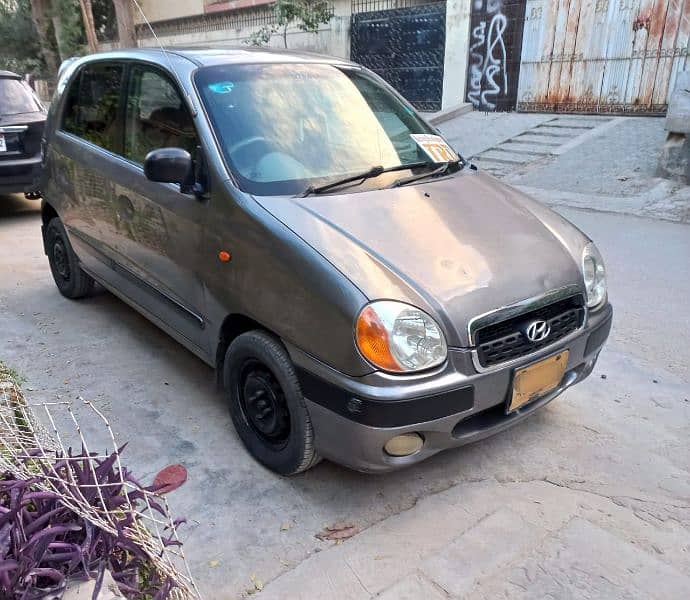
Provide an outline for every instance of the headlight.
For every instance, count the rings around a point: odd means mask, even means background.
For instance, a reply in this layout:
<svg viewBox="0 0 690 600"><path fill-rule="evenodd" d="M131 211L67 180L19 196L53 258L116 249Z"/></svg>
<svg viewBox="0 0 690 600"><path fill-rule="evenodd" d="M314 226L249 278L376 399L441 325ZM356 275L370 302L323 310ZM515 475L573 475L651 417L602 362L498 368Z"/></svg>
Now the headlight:
<svg viewBox="0 0 690 600"><path fill-rule="evenodd" d="M374 302L364 307L357 318L355 336L358 347L363 356L375 366L383 370L393 372L413 372L439 365L445 361L447 354L447 345L443 334L437 323L427 314L421 310L405 303L387 300Z"/></svg>
<svg viewBox="0 0 690 600"><path fill-rule="evenodd" d="M602 304L606 299L607 295L607 288L605 268L603 260L599 252L594 243L589 243L585 248L583 252L583 273L587 296L587 306L590 308L596 308Z"/></svg>

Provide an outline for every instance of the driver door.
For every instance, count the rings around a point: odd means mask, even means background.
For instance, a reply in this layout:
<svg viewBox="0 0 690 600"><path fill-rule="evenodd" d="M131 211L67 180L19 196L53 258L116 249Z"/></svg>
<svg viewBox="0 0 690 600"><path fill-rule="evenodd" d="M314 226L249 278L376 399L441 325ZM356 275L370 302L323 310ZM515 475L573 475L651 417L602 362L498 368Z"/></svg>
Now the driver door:
<svg viewBox="0 0 690 600"><path fill-rule="evenodd" d="M199 142L192 118L175 84L167 74L152 66L135 64L129 69L124 124L123 160L117 170L113 196L118 242L119 261L123 275L130 280L129 288L134 300L182 337L202 357L208 353L203 329L205 325L203 286L196 267L200 258L207 205L190 194L181 193L179 185L149 181L143 173L144 158L152 150L164 147L180 147L194 156L198 151Z"/></svg>

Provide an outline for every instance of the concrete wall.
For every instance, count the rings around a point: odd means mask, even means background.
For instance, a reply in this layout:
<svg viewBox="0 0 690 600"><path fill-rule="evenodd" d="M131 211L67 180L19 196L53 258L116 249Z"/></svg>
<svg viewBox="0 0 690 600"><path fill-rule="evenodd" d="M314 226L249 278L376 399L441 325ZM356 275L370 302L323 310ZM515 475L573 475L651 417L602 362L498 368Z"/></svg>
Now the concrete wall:
<svg viewBox="0 0 690 600"><path fill-rule="evenodd" d="M156 21L164 21L191 16L198 16L215 12L219 9L227 9L230 5L255 6L265 5L268 0L234 0L230 2L213 2L209 0L139 0L146 15L159 35L162 44L169 45L201 46L205 45L226 46L243 46L249 38L259 27L241 27L218 30L170 33L168 28L164 34L156 28ZM464 102L467 71L471 0L447 0L446 18L446 44L444 62L444 76L442 108L446 109ZM305 33L295 26L288 30L287 43L289 49L313 52L350 59L350 36L351 0L333 0L334 15L329 23L321 26L318 34ZM268 45L278 48L284 47L282 34L275 34ZM139 46L156 46L155 40L149 36L139 40ZM103 49L109 48L112 44L100 44ZM137 21L141 21L140 15L135 12Z"/></svg>
<svg viewBox="0 0 690 600"><path fill-rule="evenodd" d="M203 14L205 4L204 0L138 0L147 19L152 23L156 21L172 19ZM134 17L135 23L140 23L144 20L135 5L134 10Z"/></svg>
<svg viewBox="0 0 690 600"><path fill-rule="evenodd" d="M334 15L328 24L322 25L317 34L303 32L297 27L288 28L287 43L288 49L310 51L350 59L350 0L337 0L333 3ZM256 26L207 31L185 32L170 34L162 34L157 31L162 44L167 45L201 46L205 45L226 46L243 46L252 34L260 28ZM170 11L161 9L162 1L148 0L148 6L143 6L146 15L156 31L155 20L165 20L189 15L178 14L182 10L191 10L191 5L196 5L194 16L202 14L204 10L204 0L196 0L188 3L177 0L170 2ZM283 35L277 32L271 39L269 47L284 48ZM158 45L151 36L138 40L141 47ZM254 5L266 4L259 0ZM101 44L104 49L109 45Z"/></svg>

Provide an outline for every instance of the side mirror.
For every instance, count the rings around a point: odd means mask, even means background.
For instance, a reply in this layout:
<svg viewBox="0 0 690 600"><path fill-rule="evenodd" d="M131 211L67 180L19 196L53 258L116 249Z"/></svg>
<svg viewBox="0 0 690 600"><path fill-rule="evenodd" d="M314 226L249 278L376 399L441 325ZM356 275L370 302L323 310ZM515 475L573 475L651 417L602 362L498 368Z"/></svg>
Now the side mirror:
<svg viewBox="0 0 690 600"><path fill-rule="evenodd" d="M146 177L152 181L167 183L175 183L180 185L182 189L191 187L194 182L193 162L190 153L180 148L169 147L153 150L147 154L144 161L144 172Z"/></svg>

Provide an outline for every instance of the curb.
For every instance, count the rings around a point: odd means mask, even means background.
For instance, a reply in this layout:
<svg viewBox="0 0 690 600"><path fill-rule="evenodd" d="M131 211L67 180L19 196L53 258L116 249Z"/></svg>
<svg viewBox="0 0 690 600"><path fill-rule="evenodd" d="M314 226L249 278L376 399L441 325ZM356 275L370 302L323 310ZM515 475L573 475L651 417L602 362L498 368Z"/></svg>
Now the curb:
<svg viewBox="0 0 690 600"><path fill-rule="evenodd" d="M473 104L466 102L451 107L432 114L428 117L426 119L428 123L435 126L450 120L456 117L467 113L473 111Z"/></svg>

